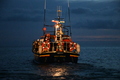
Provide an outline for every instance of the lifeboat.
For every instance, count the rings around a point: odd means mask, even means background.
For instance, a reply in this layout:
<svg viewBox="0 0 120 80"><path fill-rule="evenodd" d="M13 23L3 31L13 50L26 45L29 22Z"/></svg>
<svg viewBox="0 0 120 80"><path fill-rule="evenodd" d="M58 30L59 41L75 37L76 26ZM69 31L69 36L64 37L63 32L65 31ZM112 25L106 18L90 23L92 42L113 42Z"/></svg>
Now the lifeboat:
<svg viewBox="0 0 120 80"><path fill-rule="evenodd" d="M42 29L43 31L43 35L38 39L33 42L32 47L32 51L34 54L34 61L40 63L58 62L68 62L77 63L78 61L78 57L80 56L79 52L80 54L80 45L72 40L71 36L72 32L71 34L71 29L70 27L72 26L67 26L63 23L65 23L64 18L61 18L61 13L62 11L60 5L57 10L57 18L54 18L56 19L51 21L55 24L53 25L46 25L45 23ZM51 31L47 30L47 28L45 27L50 27L55 30ZM46 9L44 8L45 9L44 16L44 22L45 20L45 15ZM46 0L45 0L45 4L46 4ZM68 9L69 11L69 6Z"/></svg>

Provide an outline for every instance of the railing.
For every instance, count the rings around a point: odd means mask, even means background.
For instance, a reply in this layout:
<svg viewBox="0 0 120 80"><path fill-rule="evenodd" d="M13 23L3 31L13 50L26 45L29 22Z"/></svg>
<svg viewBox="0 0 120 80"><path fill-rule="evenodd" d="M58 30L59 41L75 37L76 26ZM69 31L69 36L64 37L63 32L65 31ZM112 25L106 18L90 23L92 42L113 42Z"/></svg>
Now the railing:
<svg viewBox="0 0 120 80"><path fill-rule="evenodd" d="M58 43L54 42L51 42L50 45L50 50L48 51L57 51L55 50L59 49ZM61 46L63 51L69 51L70 48L69 47L70 42L62 42L62 45Z"/></svg>

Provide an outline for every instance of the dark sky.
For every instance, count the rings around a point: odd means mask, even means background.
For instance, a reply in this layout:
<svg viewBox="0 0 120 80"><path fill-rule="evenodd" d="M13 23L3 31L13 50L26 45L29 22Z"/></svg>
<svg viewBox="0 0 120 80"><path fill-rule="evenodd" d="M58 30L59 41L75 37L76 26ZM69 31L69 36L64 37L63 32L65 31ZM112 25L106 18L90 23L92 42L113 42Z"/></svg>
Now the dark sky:
<svg viewBox="0 0 120 80"><path fill-rule="evenodd" d="M72 26L73 40L78 42L82 45L80 46L120 46L120 1L118 0L70 0L71 18ZM37 39L41 36L42 36L43 18L43 14L44 0L0 0L0 46L31 46L33 41ZM57 6L62 6L63 12L62 16L65 17L66 17L67 9L67 0L47 0L47 23L50 24L54 24L50 21L56 17L56 10Z"/></svg>

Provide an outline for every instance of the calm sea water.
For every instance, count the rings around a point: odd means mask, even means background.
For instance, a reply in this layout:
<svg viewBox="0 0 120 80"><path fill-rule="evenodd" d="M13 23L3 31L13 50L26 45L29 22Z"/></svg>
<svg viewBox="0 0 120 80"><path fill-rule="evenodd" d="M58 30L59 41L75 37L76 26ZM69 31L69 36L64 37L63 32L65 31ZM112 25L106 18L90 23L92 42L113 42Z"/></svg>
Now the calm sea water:
<svg viewBox="0 0 120 80"><path fill-rule="evenodd" d="M57 79L62 80L60 79L75 80L120 80L120 47L82 47L79 59L78 64L68 63L60 63L42 64L36 64L33 62L34 56L33 58L33 54L31 51L31 47L0 47L0 80L46 80Z"/></svg>

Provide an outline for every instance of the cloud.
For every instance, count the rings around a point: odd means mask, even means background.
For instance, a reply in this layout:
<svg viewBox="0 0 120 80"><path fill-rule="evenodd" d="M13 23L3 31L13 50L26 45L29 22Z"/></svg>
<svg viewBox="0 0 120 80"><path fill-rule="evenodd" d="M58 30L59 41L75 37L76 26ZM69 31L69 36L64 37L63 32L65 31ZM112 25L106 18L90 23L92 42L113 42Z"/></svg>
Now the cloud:
<svg viewBox="0 0 120 80"><path fill-rule="evenodd" d="M89 29L120 29L120 25L119 27L120 23L119 24L120 21L120 20L119 20L115 22L112 20L87 20L84 22L85 21L81 21L75 24L74 26L77 25L76 27L78 28Z"/></svg>
<svg viewBox="0 0 120 80"><path fill-rule="evenodd" d="M83 2L71 3L71 8L72 6L71 12L78 15L85 14L86 16L86 14L94 16L96 15L97 17L98 15L105 16L120 15L120 1L119 1L115 0L117 1L113 1L101 2L88 2L90 1Z"/></svg>
<svg viewBox="0 0 120 80"><path fill-rule="evenodd" d="M106 35L108 36L75 36L75 40L82 41L120 41L120 36L110 36Z"/></svg>
<svg viewBox="0 0 120 80"><path fill-rule="evenodd" d="M72 8L71 12L73 13L72 16L71 20L72 19L73 19L72 22L73 24L73 20L75 22L73 26L76 26L76 28L91 29L120 29L120 6L116 4L120 3L120 2L116 1L112 1L110 2L100 2L96 3L94 2L90 2L88 5L88 2L81 2L81 6L80 6L77 8L73 7L75 8ZM75 3L73 3L77 5L76 6L79 4Z"/></svg>
<svg viewBox="0 0 120 80"><path fill-rule="evenodd" d="M3 10L2 11L0 14L0 21L43 21L44 11L44 9L31 9L17 8L12 8L10 9L6 8ZM46 10L46 16L48 19L51 18L51 15L56 15L56 10L51 9L47 9L49 10Z"/></svg>
<svg viewBox="0 0 120 80"><path fill-rule="evenodd" d="M120 7L115 7L109 8L111 7L98 8L94 9L92 8L78 7L80 8L73 9L70 11L74 14L81 15L94 16L119 16L120 18Z"/></svg>
<svg viewBox="0 0 120 80"><path fill-rule="evenodd" d="M7 0L7 1L0 1L3 2L1 3L2 5L1 6L0 9L1 7L0 12L0 21L42 21L43 19L44 0L10 0L12 1ZM47 12L48 14L46 15L53 14L53 9L52 11L53 5L57 5L55 4L56 2L52 0L53 1L47 0L47 9L48 7ZM55 9L54 11L56 11L56 6ZM3 3L4 2L4 4L2 4ZM52 3L52 7L51 5ZM55 14L56 16L56 13Z"/></svg>
<svg viewBox="0 0 120 80"><path fill-rule="evenodd" d="M79 14L84 14L92 12L89 10L91 9L85 8L76 8L78 9L74 9L73 8L72 13Z"/></svg>
<svg viewBox="0 0 120 80"><path fill-rule="evenodd" d="M3 21L40 21L44 18L42 17L43 15L43 11L42 10L34 9L23 9L17 8L15 9L9 9L11 10L6 9L2 12L4 13L1 13L0 20Z"/></svg>
<svg viewBox="0 0 120 80"><path fill-rule="evenodd" d="M15 16L11 16L4 19L7 21L41 21L41 16L37 15L36 16L30 15L13 15Z"/></svg>

